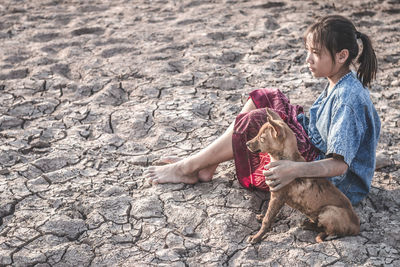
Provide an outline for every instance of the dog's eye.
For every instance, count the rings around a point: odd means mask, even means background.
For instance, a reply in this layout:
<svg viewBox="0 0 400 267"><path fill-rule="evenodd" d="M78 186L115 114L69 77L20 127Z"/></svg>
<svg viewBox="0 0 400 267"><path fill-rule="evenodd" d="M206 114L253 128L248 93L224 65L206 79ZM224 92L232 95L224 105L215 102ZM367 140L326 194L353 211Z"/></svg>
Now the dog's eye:
<svg viewBox="0 0 400 267"><path fill-rule="evenodd" d="M260 142L265 142L266 135L264 134L266 133L264 133L260 135L260 140L259 138Z"/></svg>

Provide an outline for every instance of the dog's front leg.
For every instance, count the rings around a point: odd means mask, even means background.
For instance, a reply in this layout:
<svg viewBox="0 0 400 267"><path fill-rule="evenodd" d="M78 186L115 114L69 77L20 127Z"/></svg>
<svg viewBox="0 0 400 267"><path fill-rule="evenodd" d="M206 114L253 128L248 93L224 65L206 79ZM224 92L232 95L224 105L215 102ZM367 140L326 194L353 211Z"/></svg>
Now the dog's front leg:
<svg viewBox="0 0 400 267"><path fill-rule="evenodd" d="M258 222L262 222L263 218L264 218L264 214L261 213L261 214L256 215L256 218Z"/></svg>
<svg viewBox="0 0 400 267"><path fill-rule="evenodd" d="M248 237L248 242L252 244L258 243L269 228L277 214L280 210L284 204L283 198L279 197L272 197L271 195L271 199L269 204L268 209L263 219L261 228L256 235Z"/></svg>

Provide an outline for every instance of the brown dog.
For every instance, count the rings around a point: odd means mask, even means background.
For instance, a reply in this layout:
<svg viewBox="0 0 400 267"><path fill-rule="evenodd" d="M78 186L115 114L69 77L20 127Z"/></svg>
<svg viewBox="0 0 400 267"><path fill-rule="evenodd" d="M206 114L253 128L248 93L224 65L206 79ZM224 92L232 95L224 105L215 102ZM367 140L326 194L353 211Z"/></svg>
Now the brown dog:
<svg viewBox="0 0 400 267"><path fill-rule="evenodd" d="M295 180L278 191L272 192L269 204L268 209L262 221L262 227L256 235L249 237L248 241L251 243L256 243L260 241L273 222L273 220L285 203L291 207L298 210L307 216L309 220L307 225L307 229L317 230L319 233L316 238L316 242L321 242L328 236L339 236L356 235L359 233L360 225L359 218L355 213L348 198L329 181L327 179L315 178L296 178ZM253 152L266 152L270 155L272 160L280 160L305 161L298 149L295 135L283 120L276 113L271 110L267 109L268 122L263 125L259 131L258 135L247 143L248 149Z"/></svg>

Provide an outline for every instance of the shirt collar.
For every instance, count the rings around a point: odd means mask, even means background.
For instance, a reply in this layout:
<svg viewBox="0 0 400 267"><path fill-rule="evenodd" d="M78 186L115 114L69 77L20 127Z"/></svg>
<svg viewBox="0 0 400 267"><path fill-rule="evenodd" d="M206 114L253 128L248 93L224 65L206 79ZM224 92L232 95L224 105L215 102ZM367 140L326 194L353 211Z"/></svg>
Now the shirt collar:
<svg viewBox="0 0 400 267"><path fill-rule="evenodd" d="M330 94L345 80L350 76L354 76L353 72L351 71L349 71L349 72L340 78L339 80L334 86L330 92ZM328 83L325 88L324 91L324 97L327 97L328 95L328 93L329 83Z"/></svg>

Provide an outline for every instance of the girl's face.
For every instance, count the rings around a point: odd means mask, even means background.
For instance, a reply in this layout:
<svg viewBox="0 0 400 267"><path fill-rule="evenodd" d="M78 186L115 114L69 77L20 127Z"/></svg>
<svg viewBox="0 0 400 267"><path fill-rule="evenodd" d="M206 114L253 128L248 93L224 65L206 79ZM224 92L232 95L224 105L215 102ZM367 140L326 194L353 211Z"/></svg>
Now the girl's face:
<svg viewBox="0 0 400 267"><path fill-rule="evenodd" d="M328 50L323 46L319 47L315 47L313 43L311 33L307 37L306 47L307 51L307 55L306 62L309 69L314 77L325 77L329 78L334 74L336 69L336 65L333 61L331 56Z"/></svg>

